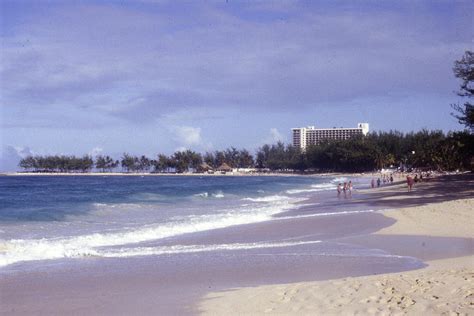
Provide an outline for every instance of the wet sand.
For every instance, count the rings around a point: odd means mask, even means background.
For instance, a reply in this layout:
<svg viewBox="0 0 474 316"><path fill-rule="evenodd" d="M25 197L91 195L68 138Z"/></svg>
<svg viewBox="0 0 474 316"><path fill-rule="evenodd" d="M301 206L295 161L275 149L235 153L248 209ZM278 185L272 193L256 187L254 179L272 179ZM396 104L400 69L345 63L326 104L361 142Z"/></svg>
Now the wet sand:
<svg viewBox="0 0 474 316"><path fill-rule="evenodd" d="M205 234L191 234L179 237L179 244L186 245L267 242L284 239L294 242L307 242L296 246L275 248L229 251L149 257L117 259L95 258L46 263L40 268L31 268L35 262L9 266L1 276L1 303L0 312L10 314L62 314L66 313L87 314L91 313L114 314L147 314L158 311L162 314L192 314L196 312L194 307L201 297L210 291L239 287L313 280L323 280L351 275L365 275L372 272L403 271L423 264L409 259L389 258L385 260L375 260L371 257L323 256L319 254L336 249L333 244L321 243L317 241L372 231L391 225L394 221L379 214L371 213L336 217L306 218L237 226L230 229L218 229ZM342 254L360 248L348 245L337 248ZM176 240L163 240L159 245L175 244Z"/></svg>
<svg viewBox="0 0 474 316"><path fill-rule="evenodd" d="M371 201L373 206L402 207L398 209L384 212L385 217L395 219L396 223L369 235L351 236L341 238L337 241L374 248L380 248L397 255L414 257L426 261L426 267L410 271L380 274L375 271L365 276L343 278L314 282L307 282L240 288L207 294L197 307L204 314L220 314L226 311L231 311L235 314L255 314L312 315L316 314L335 315L375 314L380 315L405 314L412 315L434 315L449 314L468 315L474 313L474 228L474 216L473 179L472 174L436 178L416 186L413 192L407 193L405 185L395 185L374 190L364 199Z"/></svg>
<svg viewBox="0 0 474 316"><path fill-rule="evenodd" d="M284 241L294 243L292 246L186 254L119 259L89 258L46 263L39 268L31 268L35 263L13 265L0 272L0 314L195 314L201 312L219 314L239 311L238 306L248 307L247 313L281 312L286 313L325 311L319 308L306 310L315 293L307 292L301 303L294 305L286 289L297 289L296 293L300 293L300 286L312 289L315 283L309 281L336 282L349 278L393 272L406 274L410 270L427 267L423 261L473 255L472 237L464 234L430 234L430 227L416 235L410 227L397 235L390 231L405 219L394 216L398 210L379 213L372 212L331 216L317 215L341 207L355 211L393 207L396 196L405 196L404 187L392 186L370 192L354 193L351 199L343 200L335 198L315 202L324 203L317 208L308 206L292 212L306 217L287 219L284 215L273 221L210 231L203 234L192 234L176 237L180 244L223 244ZM435 192L444 179L440 178L416 187L416 191L399 202L400 207L429 205L430 201L437 203L440 198L416 197L423 194L423 187L431 187L430 192ZM464 186L456 192L445 192L446 201L455 201L464 198L467 190L472 190L472 178L461 176ZM273 298L282 299L284 308L279 310ZM338 295L340 287L336 286L327 293ZM165 245L171 240L161 240L156 244ZM354 287L352 283L347 283L347 292ZM241 298L249 301L243 305ZM378 203L382 199L389 203ZM420 256L420 249L426 250Z"/></svg>

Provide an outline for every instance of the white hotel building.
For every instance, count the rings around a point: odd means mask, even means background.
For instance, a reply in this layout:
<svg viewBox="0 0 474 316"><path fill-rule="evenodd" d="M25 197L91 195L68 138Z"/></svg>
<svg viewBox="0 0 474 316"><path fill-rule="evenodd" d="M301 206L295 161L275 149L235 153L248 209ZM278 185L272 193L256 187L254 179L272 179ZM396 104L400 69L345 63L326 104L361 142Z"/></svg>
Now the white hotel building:
<svg viewBox="0 0 474 316"><path fill-rule="evenodd" d="M369 131L369 123L358 123L357 128L316 128L313 126L304 127L300 128L292 128L293 136L293 146L301 148L301 150L305 150L307 146L314 145L318 145L321 141L325 139L344 140L357 135L367 135Z"/></svg>

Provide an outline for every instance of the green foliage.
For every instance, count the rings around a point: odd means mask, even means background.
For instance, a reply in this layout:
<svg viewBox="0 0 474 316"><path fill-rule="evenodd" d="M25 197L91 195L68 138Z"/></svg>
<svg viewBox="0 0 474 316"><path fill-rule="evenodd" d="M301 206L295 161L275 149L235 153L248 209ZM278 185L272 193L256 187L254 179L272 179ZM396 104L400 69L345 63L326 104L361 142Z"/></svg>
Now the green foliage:
<svg viewBox="0 0 474 316"><path fill-rule="evenodd" d="M317 146L313 146L308 149L306 153L309 167L319 171L347 171L349 172L375 170L378 165L384 165L382 152L373 144L369 138L358 137L347 140L342 140L326 141Z"/></svg>
<svg viewBox="0 0 474 316"><path fill-rule="evenodd" d="M24 158L20 160L19 165L22 168L29 171L38 172L88 172L94 167L94 162L90 156L86 155L80 158L75 156L60 156L56 155L52 156L41 156L29 156Z"/></svg>
<svg viewBox="0 0 474 316"><path fill-rule="evenodd" d="M376 170L389 167L398 167L402 166L440 170L468 170L472 168L471 161L474 156L474 135L468 131L445 134L441 131L420 130L422 131L404 134L396 131L372 133L364 137L356 137L346 140L327 140L316 146L309 146L304 153L299 149L280 142L272 145L264 145L256 151L255 159L246 149L239 150L233 147L222 151L208 152L203 155L190 150L178 151L170 156L159 154L156 160L151 160L145 156L137 157L124 153L121 159L120 164L125 172L149 172L153 166L153 172L176 172L180 173L196 170L203 161L215 168L219 167L224 162L235 168L244 168L253 167L281 172L301 172L305 171L326 172L334 171L343 172L360 172ZM94 166L94 162L91 157L86 155L82 157L57 156L32 156L26 157L20 161L19 166L25 170L36 172L89 172ZM119 161L115 161L110 156L96 156L95 167L102 172L110 171L119 166Z"/></svg>
<svg viewBox="0 0 474 316"><path fill-rule="evenodd" d="M182 173L188 171L192 168L193 169L197 169L202 162L202 158L200 154L190 150L183 151L178 151L173 154L168 160L171 164L176 170L176 172Z"/></svg>
<svg viewBox="0 0 474 316"><path fill-rule="evenodd" d="M467 100L463 105L457 104L452 104L453 109L458 113L456 114L451 114L456 117L460 123L471 129L471 132L474 128L474 106L469 100L473 99L474 93L474 52L470 51L466 51L462 58L460 60L456 61L453 70L455 77L461 79L460 89L457 94L462 97L467 98Z"/></svg>
<svg viewBox="0 0 474 316"><path fill-rule="evenodd" d="M207 152L203 155L203 161L212 167L217 168L226 162L229 166L236 168L246 168L253 167L254 163L253 157L247 149L238 150L234 146L223 151Z"/></svg>
<svg viewBox="0 0 474 316"><path fill-rule="evenodd" d="M311 170L318 172L360 172L377 170L390 167L407 167L426 168L440 170L470 169L470 163L473 156L474 138L469 132L453 133L446 135L440 131L433 131L423 130L418 132L405 134L396 131L372 133L365 137L356 137L346 140L327 140L316 146L309 146L303 154L297 148L287 147L280 143L272 146L264 145L257 152L257 167L278 171L290 170L295 171Z"/></svg>
<svg viewBox="0 0 474 316"><path fill-rule="evenodd" d="M108 171L109 172L116 168L119 164L119 160L115 160L109 156L104 156L100 155L96 157L96 161L95 164L96 168L104 172Z"/></svg>
<svg viewBox="0 0 474 316"><path fill-rule="evenodd" d="M289 145L285 146L281 141L276 144L272 145L265 145L258 149L256 159L256 164L257 168L263 168L272 170L287 171L295 171L293 170L303 171L306 167L306 162L305 155L301 152L299 148L296 148Z"/></svg>
<svg viewBox="0 0 474 316"><path fill-rule="evenodd" d="M169 159L166 155L160 154L159 153L158 158L155 162L154 167L155 172L164 172L168 170L169 168L173 167L171 159Z"/></svg>
<svg viewBox="0 0 474 316"><path fill-rule="evenodd" d="M127 153L124 153L121 159L121 165L124 171L125 170L127 172L134 172L138 170L138 158L132 156Z"/></svg>

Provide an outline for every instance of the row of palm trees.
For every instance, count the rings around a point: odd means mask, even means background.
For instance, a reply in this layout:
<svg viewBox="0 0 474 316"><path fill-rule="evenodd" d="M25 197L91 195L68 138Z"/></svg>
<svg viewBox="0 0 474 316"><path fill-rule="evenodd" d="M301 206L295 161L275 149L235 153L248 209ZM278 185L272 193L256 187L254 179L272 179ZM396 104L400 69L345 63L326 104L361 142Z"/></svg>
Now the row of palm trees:
<svg viewBox="0 0 474 316"><path fill-rule="evenodd" d="M215 169L225 163L234 168L256 168L265 170L298 172L311 171L341 171L354 172L369 171L396 166L422 167L439 170L470 169L474 151L474 135L467 131L445 134L441 131L422 131L406 134L396 131L372 133L367 136L356 137L346 140L328 140L316 146L310 146L304 151L290 145L286 145L280 142L272 145L264 145L257 150L255 155L244 149L239 150L233 147L221 151L207 152L203 155L191 150L178 151L170 155L158 154L154 160L144 156L135 156L124 153L119 161L109 156L99 155L94 159L87 155L81 157L71 156L29 156L21 160L19 166L27 171L42 172L89 172L95 169L102 172L115 171L120 168L125 172L183 172L200 170L203 163Z"/></svg>
<svg viewBox="0 0 474 316"><path fill-rule="evenodd" d="M244 168L253 167L254 163L252 155L246 150L240 150L232 147L223 151L208 152L203 155L191 150L178 151L169 156L162 154L157 155L156 159L151 159L145 156L134 156L127 153L123 154L119 161L107 155L99 155L94 158L87 155L81 157L61 155L55 155L43 156L39 155L26 157L20 160L19 166L26 171L39 172L79 172L83 173L92 171L94 168L101 172L109 172L116 171L119 167L125 172L176 172L180 173L188 171L194 171L199 169L200 165L204 162L212 168L216 168L225 163L238 168Z"/></svg>

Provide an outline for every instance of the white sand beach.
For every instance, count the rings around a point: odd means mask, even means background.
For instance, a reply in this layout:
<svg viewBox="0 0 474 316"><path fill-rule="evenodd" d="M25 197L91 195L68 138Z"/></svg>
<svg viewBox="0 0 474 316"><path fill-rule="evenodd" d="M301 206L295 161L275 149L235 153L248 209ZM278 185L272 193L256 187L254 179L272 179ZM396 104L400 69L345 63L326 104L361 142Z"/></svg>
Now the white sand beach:
<svg viewBox="0 0 474 316"><path fill-rule="evenodd" d="M455 237L470 238L472 254L468 256L428 261L426 268L406 272L347 278L324 281L274 285L235 289L210 293L203 298L198 308L203 315L220 315L224 314L247 315L272 314L283 315L420 315L474 315L474 199L470 198L438 202L439 190L431 195L427 193L444 184L440 182L430 182L417 185L421 188L409 195L403 185L382 188L374 193L387 192L396 193L398 197L386 196L385 199L397 199L402 206L406 200L423 198L425 204L383 212L385 216L395 219L396 223L375 233L381 236L397 236L401 235L443 237ZM440 191L445 191L447 196L451 192L443 187Z"/></svg>

